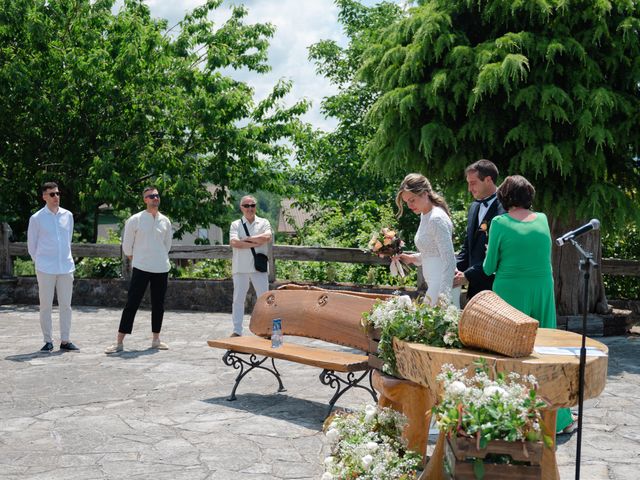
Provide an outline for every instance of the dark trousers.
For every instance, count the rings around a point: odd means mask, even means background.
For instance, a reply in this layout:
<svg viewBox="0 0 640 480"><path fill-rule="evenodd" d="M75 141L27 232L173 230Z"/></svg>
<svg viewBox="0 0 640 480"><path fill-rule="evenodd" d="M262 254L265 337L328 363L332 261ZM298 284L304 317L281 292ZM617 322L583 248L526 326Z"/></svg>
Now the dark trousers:
<svg viewBox="0 0 640 480"><path fill-rule="evenodd" d="M152 333L160 333L164 314L164 303L168 280L168 272L162 273L152 273L133 268L131 280L128 292L127 302L122 313L119 329L119 333L131 334L135 316L149 283L152 309Z"/></svg>

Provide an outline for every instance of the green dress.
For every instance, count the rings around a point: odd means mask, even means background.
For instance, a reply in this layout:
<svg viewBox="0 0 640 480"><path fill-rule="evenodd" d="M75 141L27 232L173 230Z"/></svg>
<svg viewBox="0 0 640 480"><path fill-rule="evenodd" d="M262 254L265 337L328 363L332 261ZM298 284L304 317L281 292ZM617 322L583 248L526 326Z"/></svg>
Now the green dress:
<svg viewBox="0 0 640 480"><path fill-rule="evenodd" d="M556 328L556 315L553 278L551 262L551 237L546 214L536 213L535 219L527 222L520 221L506 214L494 218L491 224L486 257L483 266L484 272L488 275L496 274L492 290L509 304L533 318L538 320L541 328ZM558 433L572 422L571 412L567 408L558 410L556 429Z"/></svg>

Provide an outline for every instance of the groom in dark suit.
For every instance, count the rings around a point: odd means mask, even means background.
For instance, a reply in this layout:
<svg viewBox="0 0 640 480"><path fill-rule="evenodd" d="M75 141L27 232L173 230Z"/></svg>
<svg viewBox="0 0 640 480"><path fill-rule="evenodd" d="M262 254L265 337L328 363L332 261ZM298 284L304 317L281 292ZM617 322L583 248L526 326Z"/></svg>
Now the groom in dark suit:
<svg viewBox="0 0 640 480"><path fill-rule="evenodd" d="M457 268L454 279L454 286L458 286L468 284L467 293L467 300L471 299L474 295L483 290L491 290L494 277L485 275L482 266L486 253L486 248L491 220L496 216L506 212L496 197L498 170L495 164L488 160L482 159L468 166L465 171L469 191L475 200L469 208L466 237L461 250L457 257Z"/></svg>

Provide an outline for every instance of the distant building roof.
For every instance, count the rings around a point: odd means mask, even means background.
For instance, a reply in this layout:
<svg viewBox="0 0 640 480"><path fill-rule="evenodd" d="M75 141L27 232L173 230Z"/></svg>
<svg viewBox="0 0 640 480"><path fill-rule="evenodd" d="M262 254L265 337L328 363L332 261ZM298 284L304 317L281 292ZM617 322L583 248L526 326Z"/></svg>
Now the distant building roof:
<svg viewBox="0 0 640 480"><path fill-rule="evenodd" d="M294 199L286 198L281 200L280 210L278 217L278 225L277 232L292 234L296 233L296 228L300 228L304 226L305 222L313 217L314 212L305 211L297 207L292 206L295 201Z"/></svg>

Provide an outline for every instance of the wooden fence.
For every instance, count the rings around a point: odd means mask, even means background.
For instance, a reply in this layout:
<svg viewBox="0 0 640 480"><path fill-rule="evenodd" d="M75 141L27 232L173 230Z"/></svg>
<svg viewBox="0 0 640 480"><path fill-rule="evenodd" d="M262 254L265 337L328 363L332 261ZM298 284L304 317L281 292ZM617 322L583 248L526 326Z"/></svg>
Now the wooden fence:
<svg viewBox="0 0 640 480"><path fill-rule="evenodd" d="M277 271L276 260L311 261L351 263L356 263L370 265L389 265L389 259L383 259L354 248L312 247L305 246L269 245L270 270L269 277L271 282L275 281ZM192 260L211 259L225 259L230 260L232 256L232 248L228 245L195 245L191 246L173 246L169 254L170 259L188 259ZM13 257L28 255L26 242L9 242L10 228L5 222L0 233L0 275L7 277L13 276ZM122 273L125 278L129 275L130 267L128 261L122 253L120 245L103 244L73 243L72 250L74 257L93 257L122 258ZM640 260L603 259L601 265L602 273L606 275L640 276ZM417 268L418 278L418 288L424 287L424 281L421 270Z"/></svg>
<svg viewBox="0 0 640 480"><path fill-rule="evenodd" d="M271 282L275 281L277 270L276 260L311 261L351 263L356 263L368 265L388 265L390 261L353 248L313 247L302 246L270 245L268 254L270 261L269 278ZM228 245L191 245L189 246L173 246L169 253L170 259L187 259L191 260L214 259L221 259L232 260L232 248ZM122 258L122 277L127 278L130 271L129 260L123 255L120 244L104 244L72 243L72 253L74 257ZM28 255L27 242L9 242L10 229L3 223L0 245L0 275L7 277L13 276L13 257ZM418 285L423 286L424 282L421 270L418 268Z"/></svg>

